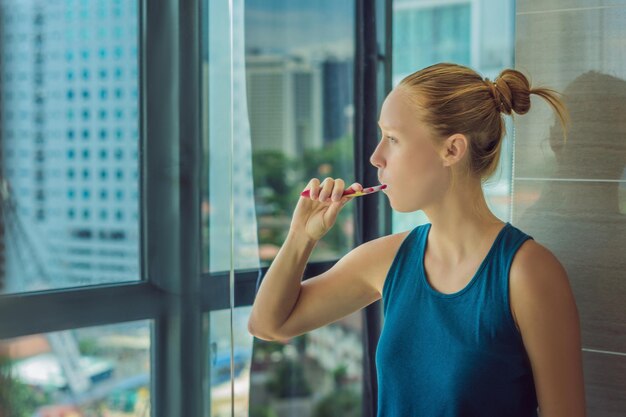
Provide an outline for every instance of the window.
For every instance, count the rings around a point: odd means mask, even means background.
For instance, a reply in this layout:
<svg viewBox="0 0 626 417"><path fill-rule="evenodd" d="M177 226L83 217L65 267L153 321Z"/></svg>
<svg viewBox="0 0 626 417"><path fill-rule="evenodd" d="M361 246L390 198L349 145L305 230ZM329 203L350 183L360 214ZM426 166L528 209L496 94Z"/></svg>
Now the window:
<svg viewBox="0 0 626 417"><path fill-rule="evenodd" d="M12 416L51 415L67 415L70 411L87 415L94 413L123 413L128 416L143 416L150 411L150 323L145 321L127 323L32 335L0 341L0 411ZM77 263L79 269L83 266Z"/></svg>
<svg viewBox="0 0 626 417"><path fill-rule="evenodd" d="M493 80L503 68L514 68L514 2L510 0L505 1L493 0L456 0L437 2L426 0L393 0L393 62L392 75L394 87L406 76L420 69L439 62L452 62L469 66L483 75ZM505 221L511 220L511 200L513 124L506 118L507 133L504 139L498 170L484 185L483 189L487 203L496 216ZM392 212L392 231L397 232L410 229L416 225L428 222L427 218L422 211L411 213Z"/></svg>
<svg viewBox="0 0 626 417"><path fill-rule="evenodd" d="M237 416L268 412L261 405L271 403L273 411L298 406L322 416L327 408L347 403L358 416L366 399L362 318L359 313L286 344L255 343L246 328L254 285L275 255L275 246L260 256L261 244L276 245L308 176L334 176L355 182L353 148L359 149L352 132L355 122L354 93L356 4L326 0L315 2L237 2L231 15L225 2L167 0L162 7L152 7L152 2L66 0L59 2L2 2L0 53L14 55L2 62L3 80L1 108L0 167L3 183L17 188L15 212L26 221L7 223L3 204L0 267L12 267L9 274L0 269L0 340L5 347L27 340L38 340L46 349L19 358L9 355L12 382L17 361L43 354L69 382L77 371L76 396L57 386L42 403L35 384L22 391L32 402L27 411L90 413L95 408L130 416L229 415L234 400ZM307 274L318 274L351 248L358 232L354 210L345 209L336 234L327 237L307 269ZM63 367L65 360L109 365L99 375ZM48 265L58 265L54 278L30 282L22 277L46 277ZM51 347L48 335L63 334L64 348ZM28 40L33 26L39 25L42 36ZM232 50L225 34L233 32L238 45ZM266 51L265 45L281 44L281 51ZM268 14L277 18L283 29L267 21ZM19 63L32 62L24 71L14 69ZM277 168L285 169L284 179L275 175ZM107 350L113 341L124 348ZM9 226L25 225L25 233ZM121 383L123 391L109 390ZM229 70L232 60L240 67Z"/></svg>
<svg viewBox="0 0 626 417"><path fill-rule="evenodd" d="M353 119L354 111L355 3L323 0L288 2L254 0L235 3L231 23L225 3L209 2L205 36L208 41L203 69L206 82L204 123L206 183L203 199L204 270L214 276L233 268L238 277L251 270L254 277L274 259L287 234L292 214L301 193L311 178L343 178L348 186L359 179L355 178ZM350 403L356 416L361 414L363 375L363 333L360 313L282 344L253 339L247 331L249 307L239 307L232 310L212 311L209 316L211 335L211 410L219 415L230 413L230 403L221 396L229 396L230 372L228 359L234 360L235 415L266 415L285 412L290 406L295 415L327 415L326 410ZM334 261L354 246L354 205L349 205L340 213L335 226L318 245L309 262ZM232 49L223 39L226 32L232 36ZM229 313L236 324L230 328ZM231 332L235 344L230 351Z"/></svg>
<svg viewBox="0 0 626 417"><path fill-rule="evenodd" d="M10 0L0 4L1 70L4 76L0 78L2 95L0 149L15 149L16 153L1 153L0 176L9 189L8 199L4 202L2 222L4 227L3 268L5 275L0 285L0 294L139 280L138 240L123 242L130 259L135 259L134 265L124 264L125 273L111 273L94 268L88 273L80 273L80 280L69 265L68 248L77 242L71 232L74 227L106 228L112 224L104 217L90 215L92 211L113 210L112 203L99 199L90 199L90 194L106 182L105 168L119 171L136 169L139 163L137 158L122 158L123 154L131 155L138 143L132 140L114 142L107 132L113 130L130 134L139 126L138 115L130 116L139 103L136 96L121 96L114 106L103 97L92 93L110 88L136 90L138 86L136 53L123 53L136 50L139 36L137 2L89 2L74 0L51 2ZM136 201L127 201L117 207L119 220L133 218L140 209ZM81 262L92 263L119 261L93 253L82 255ZM91 158L99 151L116 155L114 162ZM117 75L114 81L93 77L94 73L110 71ZM137 236L138 222L124 222L130 236ZM113 29L124 26L126 33L123 38L115 38ZM119 115L108 120L94 116L108 112ZM65 170L66 178L50 175L53 170ZM80 187L82 199L75 199L74 187ZM137 180L128 186L134 191L140 187ZM17 110L25 117L10 117ZM101 59L102 55L110 54L114 59ZM17 166L26 174L18 175ZM95 239L95 245L106 244ZM98 148L92 138L98 138ZM78 138L81 147L74 146ZM103 176L96 175L102 168Z"/></svg>

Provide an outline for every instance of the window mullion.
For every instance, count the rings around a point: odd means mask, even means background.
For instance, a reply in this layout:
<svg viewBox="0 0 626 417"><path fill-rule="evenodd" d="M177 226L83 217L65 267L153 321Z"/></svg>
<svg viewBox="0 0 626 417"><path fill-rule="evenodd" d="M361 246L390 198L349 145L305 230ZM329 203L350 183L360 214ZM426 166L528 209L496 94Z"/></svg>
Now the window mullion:
<svg viewBox="0 0 626 417"><path fill-rule="evenodd" d="M201 416L203 403L204 367L198 365L206 362L206 356L202 321L200 279L201 272L200 261L201 240L200 235L200 174L201 170L200 109L202 87L200 80L200 1L169 0L154 2L145 0L143 4L142 75L142 113L143 117L142 146L144 160L143 169L143 245L144 269L147 280L168 295L172 302L166 314L155 321L152 344L153 348L152 413L153 417L186 416Z"/></svg>
<svg viewBox="0 0 626 417"><path fill-rule="evenodd" d="M356 43L354 101L355 111L354 127L355 135L354 147L355 163L355 178L366 186L378 184L377 170L370 164L369 159L377 144L377 119L379 104L379 86L378 67L381 54L377 41L377 22L381 17L386 24L390 19L386 16L377 16L378 9L383 9L385 14L390 13L390 5L387 0L362 0L356 2ZM363 401L363 417L375 416L377 409L377 382L375 362L375 353L381 329L381 302L374 302L363 310ZM357 246L381 236L381 220L385 214L381 201L382 195L377 198L356 200L355 245ZM385 59L390 59L390 51L385 51ZM390 28L385 27L385 35L389 36ZM381 2L386 6L381 8ZM389 42L384 42L386 48Z"/></svg>

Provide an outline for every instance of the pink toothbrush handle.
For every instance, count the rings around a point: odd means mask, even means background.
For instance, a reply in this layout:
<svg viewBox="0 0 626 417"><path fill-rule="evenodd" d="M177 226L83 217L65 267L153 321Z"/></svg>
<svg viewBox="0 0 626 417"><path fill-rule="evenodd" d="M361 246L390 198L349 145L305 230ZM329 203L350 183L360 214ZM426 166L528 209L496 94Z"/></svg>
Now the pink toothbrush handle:
<svg viewBox="0 0 626 417"><path fill-rule="evenodd" d="M347 189L343 192L342 196L350 195L356 193L356 191L351 189ZM310 197L310 190L306 190L299 194L303 197Z"/></svg>
<svg viewBox="0 0 626 417"><path fill-rule="evenodd" d="M365 188L358 193L363 194L365 194L370 193L376 191L376 188L379 188L381 190L386 188L386 185L381 185L383 186L371 187ZM356 193L358 192L352 189L345 189L342 195L343 196L351 195ZM306 190L299 194L303 197L310 197L310 190Z"/></svg>

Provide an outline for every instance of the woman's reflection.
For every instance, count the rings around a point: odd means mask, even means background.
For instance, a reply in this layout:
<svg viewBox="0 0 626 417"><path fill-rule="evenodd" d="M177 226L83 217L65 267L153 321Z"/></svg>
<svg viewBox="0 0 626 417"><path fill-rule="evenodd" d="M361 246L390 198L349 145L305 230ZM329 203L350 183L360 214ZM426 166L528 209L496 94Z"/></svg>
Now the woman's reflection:
<svg viewBox="0 0 626 417"><path fill-rule="evenodd" d="M516 225L553 250L556 256L563 260L580 308L583 346L614 350L626 346L626 324L623 319L623 301L626 297L626 282L623 278L626 262L624 251L626 244L626 187L624 173L626 150L626 120L623 116L626 102L626 81L613 76L593 71L581 75L566 87L563 97L571 116L571 128L565 142L560 123L556 122L550 132L548 141L555 157L554 177L544 181L518 181L515 187L522 192L541 187L541 194L537 201L515 220Z"/></svg>

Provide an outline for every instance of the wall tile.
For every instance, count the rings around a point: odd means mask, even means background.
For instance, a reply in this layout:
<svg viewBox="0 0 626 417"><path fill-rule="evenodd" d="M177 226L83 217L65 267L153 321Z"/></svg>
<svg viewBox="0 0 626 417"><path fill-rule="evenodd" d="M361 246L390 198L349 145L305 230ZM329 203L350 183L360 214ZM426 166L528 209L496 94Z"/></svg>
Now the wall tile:
<svg viewBox="0 0 626 417"><path fill-rule="evenodd" d="M585 8L585 9L597 7L609 7L622 6L626 5L626 0L518 0L516 3L516 13L531 13L545 11L550 11L566 9Z"/></svg>
<svg viewBox="0 0 626 417"><path fill-rule="evenodd" d="M583 348L626 353L626 280L624 274L626 270L626 175L626 122L623 116L626 109L626 0L521 0L516 2L516 68L529 76L532 87L546 86L560 92L570 113L571 124L566 143L556 114L542 98L532 95L530 114L515 117L515 140L512 223L553 252L567 271L580 315ZM626 408L626 356L583 351L583 361L586 387L587 415L597 417L622 417Z"/></svg>
<svg viewBox="0 0 626 417"><path fill-rule="evenodd" d="M585 378L585 384L587 408L587 415L591 417L623 417L626 409L626 369L626 356L611 355L599 353L583 351L583 370Z"/></svg>
<svg viewBox="0 0 626 417"><path fill-rule="evenodd" d="M626 352L626 317L624 303L626 299L626 280L624 276L626 269L626 258L623 253L626 246L626 217L623 212L626 201L626 193L619 192L619 183L514 180L514 205L513 224L553 252L566 269L576 300L581 321L583 347L611 351Z"/></svg>
<svg viewBox="0 0 626 417"><path fill-rule="evenodd" d="M626 19L626 7L615 9L599 9L571 12L522 15L517 16L516 67L530 77L532 86L545 85L563 93L563 98L570 112L572 122L567 141L563 141L563 133L555 114L542 98L532 96L531 112L527 115L515 117L516 140L515 164L517 177L613 179L622 179L626 157L626 120L623 116L626 109L626 31L623 26Z"/></svg>

